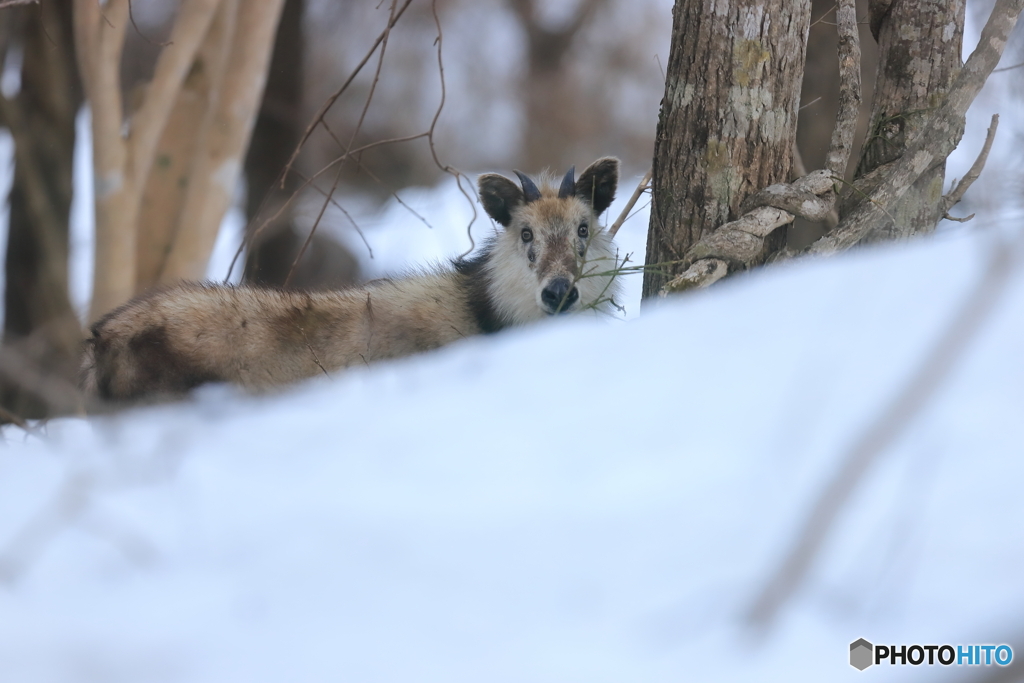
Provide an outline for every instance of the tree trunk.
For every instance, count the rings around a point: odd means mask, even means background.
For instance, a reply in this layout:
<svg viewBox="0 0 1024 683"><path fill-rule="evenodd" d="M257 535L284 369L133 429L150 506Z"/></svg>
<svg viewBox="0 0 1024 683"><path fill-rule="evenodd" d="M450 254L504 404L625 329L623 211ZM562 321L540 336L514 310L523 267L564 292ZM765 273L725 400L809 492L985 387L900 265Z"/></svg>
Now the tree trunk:
<svg viewBox="0 0 1024 683"><path fill-rule="evenodd" d="M964 0L873 0L869 17L872 32L879 44L880 60L874 94L869 137L865 144L856 175L858 192L850 193L844 206L844 215L862 201L863 193L871 190L885 165L900 158L933 110L943 101L960 66L965 8ZM944 182L945 160L927 170L889 212L893 219L873 230L868 236L868 240L905 238L918 233L932 231L942 216L940 204ZM914 31L904 30L913 25Z"/></svg>
<svg viewBox="0 0 1024 683"><path fill-rule="evenodd" d="M72 39L71 0L53 0L21 9L23 57L20 92L12 101L2 101L4 124L10 129L16 145L14 180L10 196L10 223L6 259L5 313L3 339L4 351L23 371L17 381L3 376L2 403L10 411L24 418L39 418L71 408L75 398L69 394L67 405L52 405L27 386L24 378L56 375L72 387L76 373L80 327L68 296L68 224L72 193L72 164L75 140L75 117L82 101Z"/></svg>
<svg viewBox="0 0 1024 683"><path fill-rule="evenodd" d="M218 103L202 145L204 153L196 159L174 244L160 274L159 282L168 283L183 279L203 279L223 216L231 204L262 98L277 28L285 0L237 0L236 26Z"/></svg>
<svg viewBox="0 0 1024 683"><path fill-rule="evenodd" d="M727 4L710 0L677 0L673 12L673 31L666 76L666 89L656 136L652 184L653 201L647 251L648 265L677 261L702 236L739 215L741 200L769 185L789 180L810 18L810 0L741 0ZM681 269L668 264L644 272L644 297L656 295L664 283ZM784 244L784 230L767 240L762 259Z"/></svg>

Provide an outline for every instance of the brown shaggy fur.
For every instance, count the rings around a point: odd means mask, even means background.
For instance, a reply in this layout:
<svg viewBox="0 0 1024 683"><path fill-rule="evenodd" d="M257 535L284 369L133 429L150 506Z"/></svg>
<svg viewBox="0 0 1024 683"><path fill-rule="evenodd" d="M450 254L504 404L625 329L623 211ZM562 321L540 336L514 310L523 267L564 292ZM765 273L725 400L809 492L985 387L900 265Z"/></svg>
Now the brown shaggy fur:
<svg viewBox="0 0 1024 683"><path fill-rule="evenodd" d="M481 200L490 215L504 227L473 260L455 262L453 267L402 279L376 281L359 288L329 292L296 292L187 283L147 293L110 312L92 326L82 366L82 385L88 395L110 403L179 395L205 382L229 382L257 391L350 366L431 350L462 338L540 319L557 312L587 308L609 310L615 278L605 274L615 257L611 241L596 220L613 198L618 170L617 160L603 158L583 172L573 194L559 195L545 182L538 198L527 202L522 191L508 179L493 174L480 177ZM555 308L546 289L555 281L573 286L574 300Z"/></svg>

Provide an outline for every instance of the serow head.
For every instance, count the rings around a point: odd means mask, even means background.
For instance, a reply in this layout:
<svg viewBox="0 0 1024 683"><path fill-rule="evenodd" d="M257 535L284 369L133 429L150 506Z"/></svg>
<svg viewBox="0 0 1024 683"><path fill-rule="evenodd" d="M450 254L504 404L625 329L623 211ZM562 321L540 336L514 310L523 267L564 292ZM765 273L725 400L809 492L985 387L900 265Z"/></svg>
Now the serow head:
<svg viewBox="0 0 1024 683"><path fill-rule="evenodd" d="M587 167L576 180L573 167L568 170L557 185L549 178L542 178L539 183L517 170L519 185L501 175L489 174L480 177L478 183L481 202L491 218L505 229L500 231L492 255L494 275L508 300L503 302L508 316L518 322L574 310L597 301L609 286L595 272L613 268L614 257L610 239L597 220L614 199L618 178L618 159L604 157Z"/></svg>

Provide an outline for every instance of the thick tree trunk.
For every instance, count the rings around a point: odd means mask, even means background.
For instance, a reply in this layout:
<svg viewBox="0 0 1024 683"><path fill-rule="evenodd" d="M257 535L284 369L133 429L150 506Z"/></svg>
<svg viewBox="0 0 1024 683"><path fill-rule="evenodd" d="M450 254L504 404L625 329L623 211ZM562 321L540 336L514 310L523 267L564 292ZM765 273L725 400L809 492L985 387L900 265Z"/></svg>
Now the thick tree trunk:
<svg viewBox="0 0 1024 683"><path fill-rule="evenodd" d="M75 137L75 117L82 100L72 40L71 0L53 0L21 10L23 58L20 91L15 99L3 102L4 123L11 131L16 144L14 182L11 190L9 234L5 263L6 279L3 350L23 371L18 378L2 377L2 404L10 411L25 418L39 418L71 408L75 398L69 394L67 406L44 402L24 379L55 374L72 387L76 371L81 329L68 297L68 223L72 192L72 165Z"/></svg>
<svg viewBox="0 0 1024 683"><path fill-rule="evenodd" d="M707 0L677 0L673 12L673 32L666 76L666 88L656 137L652 185L653 201L646 262L654 265L678 260L702 236L737 216L742 199L771 184L789 180L810 18L810 0L740 0L729 4ZM669 264L645 272L644 297L656 295L664 283L681 269ZM784 233L769 238L762 258L783 244Z"/></svg>
<svg viewBox="0 0 1024 683"><path fill-rule="evenodd" d="M880 59L873 101L870 130L855 177L863 181L856 183L860 191L848 195L844 214L862 201L863 193L874 187L876 175L884 172L885 165L900 158L925 121L944 99L956 73L960 69L965 8L964 0L872 0L870 16L871 29L879 44ZM924 173L889 213L893 219L875 229L868 236L869 240L905 238L917 233L932 231L942 216L940 204L944 184L945 160Z"/></svg>

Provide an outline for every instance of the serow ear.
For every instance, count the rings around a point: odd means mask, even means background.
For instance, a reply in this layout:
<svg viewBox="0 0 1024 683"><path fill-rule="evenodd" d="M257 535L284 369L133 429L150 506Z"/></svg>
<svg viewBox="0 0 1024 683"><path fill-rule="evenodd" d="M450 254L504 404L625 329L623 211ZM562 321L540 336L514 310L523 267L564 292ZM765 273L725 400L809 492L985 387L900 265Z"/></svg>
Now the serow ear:
<svg viewBox="0 0 1024 683"><path fill-rule="evenodd" d="M576 196L580 199L589 203L597 215L602 214L614 200L618 180L619 160L611 157L607 157L598 160L584 170L576 184Z"/></svg>
<svg viewBox="0 0 1024 683"><path fill-rule="evenodd" d="M488 215L501 225L507 227L511 221L513 209L525 202L523 192L510 180L498 174L486 174L478 178L479 197Z"/></svg>

